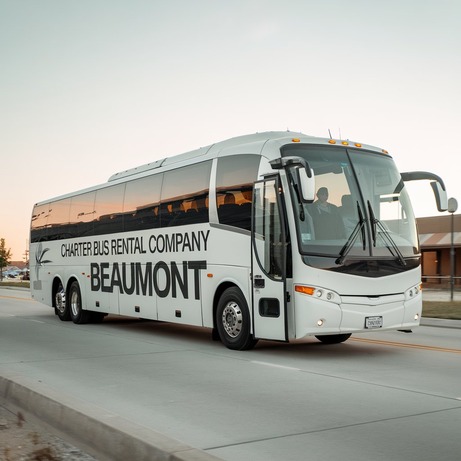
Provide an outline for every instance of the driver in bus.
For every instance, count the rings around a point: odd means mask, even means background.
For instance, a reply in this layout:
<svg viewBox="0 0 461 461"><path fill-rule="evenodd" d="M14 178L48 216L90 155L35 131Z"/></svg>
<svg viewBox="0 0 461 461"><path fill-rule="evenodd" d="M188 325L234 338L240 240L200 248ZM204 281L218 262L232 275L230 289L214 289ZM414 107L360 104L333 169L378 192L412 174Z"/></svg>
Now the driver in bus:
<svg viewBox="0 0 461 461"><path fill-rule="evenodd" d="M311 213L313 220L316 239L341 239L346 237L343 221L337 206L328 202L329 193L327 187L320 187L317 192L317 200L313 203Z"/></svg>

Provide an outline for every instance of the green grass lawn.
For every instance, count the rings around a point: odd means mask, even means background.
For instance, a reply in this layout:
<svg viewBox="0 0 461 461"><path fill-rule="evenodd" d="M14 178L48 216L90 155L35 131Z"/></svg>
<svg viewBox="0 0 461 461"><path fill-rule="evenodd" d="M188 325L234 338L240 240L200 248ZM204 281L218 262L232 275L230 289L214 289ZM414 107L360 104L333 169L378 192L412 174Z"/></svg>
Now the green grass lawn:
<svg viewBox="0 0 461 461"><path fill-rule="evenodd" d="M0 282L0 287L13 287L30 288L30 282L28 281L22 281L10 282L2 281L4 282Z"/></svg>
<svg viewBox="0 0 461 461"><path fill-rule="evenodd" d="M423 317L439 318L448 319L452 319L461 320L461 301L423 301ZM0 282L0 287L5 286L19 287L28 288L30 287L30 282L26 281L20 282Z"/></svg>
<svg viewBox="0 0 461 461"><path fill-rule="evenodd" d="M452 319L461 320L461 301L423 301L423 317L427 317L448 319Z"/></svg>

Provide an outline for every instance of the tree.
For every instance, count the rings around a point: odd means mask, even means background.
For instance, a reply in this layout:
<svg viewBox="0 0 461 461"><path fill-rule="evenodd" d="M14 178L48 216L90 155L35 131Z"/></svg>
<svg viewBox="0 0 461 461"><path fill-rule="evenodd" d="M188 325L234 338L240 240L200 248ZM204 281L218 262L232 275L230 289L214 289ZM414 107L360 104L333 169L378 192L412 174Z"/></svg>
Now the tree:
<svg viewBox="0 0 461 461"><path fill-rule="evenodd" d="M3 267L6 267L11 261L11 249L6 249L5 240L6 239L2 238L0 240L0 282L3 278Z"/></svg>

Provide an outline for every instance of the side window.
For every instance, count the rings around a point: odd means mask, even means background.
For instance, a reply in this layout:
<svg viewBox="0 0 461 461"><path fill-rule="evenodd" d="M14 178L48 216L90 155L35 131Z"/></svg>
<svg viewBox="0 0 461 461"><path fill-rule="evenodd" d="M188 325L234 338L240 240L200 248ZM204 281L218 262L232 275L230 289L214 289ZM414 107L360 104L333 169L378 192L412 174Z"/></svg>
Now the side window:
<svg viewBox="0 0 461 461"><path fill-rule="evenodd" d="M257 178L260 160L259 155L237 155L219 158L217 169L216 187L218 218L220 223L248 230L251 230L251 208L253 184Z"/></svg>
<svg viewBox="0 0 461 461"><path fill-rule="evenodd" d="M278 186L275 178L264 182L257 183L255 186L255 212L254 221L255 243L256 253L261 266L268 275L275 279L280 279L283 277L284 259L284 241L282 227L282 220L278 202L277 200Z"/></svg>
<svg viewBox="0 0 461 461"><path fill-rule="evenodd" d="M48 240L47 239L48 233L47 227L47 222L50 208L50 204L42 204L44 205L35 206L33 210L31 221L31 242L34 243Z"/></svg>
<svg viewBox="0 0 461 461"><path fill-rule="evenodd" d="M189 224L204 223L209 221L208 208L209 190L209 186L211 167L211 162L207 161L202 163L181 168L164 173L164 178L161 196L160 211L160 223L161 227L177 226Z"/></svg>
<svg viewBox="0 0 461 461"><path fill-rule="evenodd" d="M127 231L147 229L160 227L160 218L159 214L160 198L160 193L162 182L163 174L157 174L132 181L127 183L126 188L123 210L124 220L124 230Z"/></svg>
<svg viewBox="0 0 461 461"><path fill-rule="evenodd" d="M123 231L123 200L125 188L125 184L119 184L119 185L103 188L96 191L95 205L94 210L94 235L114 233Z"/></svg>
<svg viewBox="0 0 461 461"><path fill-rule="evenodd" d="M72 197L70 209L70 221L69 232L72 237L77 237L93 235L94 221L95 211L94 207L95 197L95 192L89 192Z"/></svg>
<svg viewBox="0 0 461 461"><path fill-rule="evenodd" d="M59 200L50 204L49 209L49 214L47 222L48 234L48 240L55 240L67 238L69 237L69 223L70 203L70 199L66 199L62 200Z"/></svg>

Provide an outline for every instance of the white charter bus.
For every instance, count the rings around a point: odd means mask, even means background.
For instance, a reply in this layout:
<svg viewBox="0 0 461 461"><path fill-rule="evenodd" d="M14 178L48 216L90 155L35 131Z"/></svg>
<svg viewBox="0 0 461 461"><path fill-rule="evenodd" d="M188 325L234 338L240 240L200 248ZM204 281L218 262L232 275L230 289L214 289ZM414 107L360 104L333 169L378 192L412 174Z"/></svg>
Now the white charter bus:
<svg viewBox="0 0 461 461"><path fill-rule="evenodd" d="M259 339L288 341L312 335L325 343L341 343L354 333L389 330L409 330L419 324L422 307L421 280L421 256L415 219L404 181L430 179L440 212L447 208L447 197L444 184L438 176L425 172L399 173L391 156L384 150L354 142L313 137L291 132L268 132L234 138L174 157L167 158L111 176L107 183L38 203L34 206L31 225L30 248L31 291L33 298L52 307L60 319L78 324L102 320L105 315L112 314L208 327L229 349L251 349Z"/></svg>

